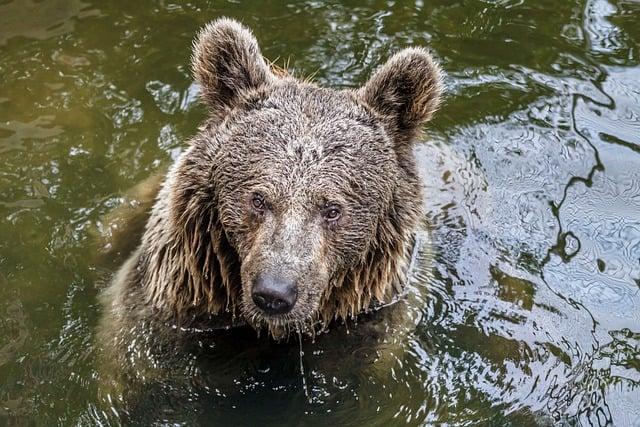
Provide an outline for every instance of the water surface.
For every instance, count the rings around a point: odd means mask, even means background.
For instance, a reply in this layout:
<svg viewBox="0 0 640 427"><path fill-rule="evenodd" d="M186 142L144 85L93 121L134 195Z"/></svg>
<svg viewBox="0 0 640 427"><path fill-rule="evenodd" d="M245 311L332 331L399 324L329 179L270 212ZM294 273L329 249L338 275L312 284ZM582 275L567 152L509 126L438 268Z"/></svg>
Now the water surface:
<svg viewBox="0 0 640 427"><path fill-rule="evenodd" d="M116 424L120 412L96 397L98 371L93 339L100 313L96 295L126 253L106 263L97 260L93 235L103 216L121 203L124 192L175 159L205 114L189 74L190 43L199 26L220 15L236 17L254 29L266 56L301 76L313 75L316 83L340 88L357 86L394 51L411 44L429 46L447 73L446 102L415 151L425 180L425 228L432 232L434 263L416 266L407 307L416 325L407 335L387 331L399 350L388 369L374 376L358 376L346 367L363 363L358 349L336 358L345 329L304 343L301 360L297 340L279 345L244 336L209 352L235 380L230 392L199 384L176 390L153 389L154 397L132 415L139 420L196 424L227 423L375 425L436 423L510 425L561 423L584 425L640 425L640 13L640 3L630 0L317 1L159 1L0 0L0 424Z"/></svg>

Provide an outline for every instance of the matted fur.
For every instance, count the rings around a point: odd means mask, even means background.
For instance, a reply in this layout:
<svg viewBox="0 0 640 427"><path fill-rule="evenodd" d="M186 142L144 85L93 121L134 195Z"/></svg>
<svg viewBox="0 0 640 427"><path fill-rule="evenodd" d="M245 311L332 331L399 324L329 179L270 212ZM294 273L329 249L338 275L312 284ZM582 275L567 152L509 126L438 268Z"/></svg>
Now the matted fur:
<svg viewBox="0 0 640 427"><path fill-rule="evenodd" d="M274 337L283 337L291 328L310 332L335 320L356 316L376 302L384 303L394 296L402 286L412 243L412 235L421 216L421 187L410 146L439 105L442 77L438 66L423 48L408 48L393 56L362 88L352 91L329 91L281 72L275 73L261 55L257 42L249 30L233 20L222 18L207 25L196 38L192 62L193 74L202 87L202 95L211 115L169 172L148 221L140 247L114 281L112 308L125 317L128 310L145 311L143 317L155 317L185 325L213 315L230 314L234 323L247 322L257 328L266 327ZM255 152L224 154L231 143L229 138L247 138L247 142L237 147L248 150L257 128L265 135L263 151L303 177L305 167L319 174L316 163L331 162L347 167L328 171L337 195L349 195L344 222L322 236L304 236L297 239L316 246L278 249L293 260L305 259L298 272L294 266L286 271L301 281L303 300L298 314L276 318L261 316L245 294L251 285L242 280L261 268L281 267L282 260L263 259L266 253L277 253L273 242L284 235L287 224L274 223L274 236L249 223L246 205L242 203L246 186L269 171L244 171L257 167L247 159ZM304 188L294 189L284 173L279 188L288 188L296 208L291 212L281 208L278 218L308 218L287 235L299 236L310 230L324 230L309 212L311 196ZM324 277L324 283L305 283L304 277ZM298 159L295 165L286 165L288 157ZM364 139L351 147L350 142L360 137ZM323 124L336 118L333 126ZM269 108L281 115L269 115ZM245 119L256 110L255 118ZM355 183L350 167L359 180Z"/></svg>

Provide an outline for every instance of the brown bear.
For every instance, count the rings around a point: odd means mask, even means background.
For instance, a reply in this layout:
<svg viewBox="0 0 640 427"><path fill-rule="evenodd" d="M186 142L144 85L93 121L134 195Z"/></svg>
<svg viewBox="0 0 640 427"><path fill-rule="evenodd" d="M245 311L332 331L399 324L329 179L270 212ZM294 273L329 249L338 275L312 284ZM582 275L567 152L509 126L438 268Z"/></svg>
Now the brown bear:
<svg viewBox="0 0 640 427"><path fill-rule="evenodd" d="M335 320L353 317L393 298L402 288L413 243L413 234L421 218L421 182L412 153L413 142L439 105L442 85L440 68L423 48L407 48L394 55L358 90L329 90L275 70L262 56L252 32L234 20L221 18L205 26L194 43L192 68L210 115L165 177L146 225L141 243L119 271L104 294L105 311L101 331L102 339L126 348L134 327L176 331L231 327L245 323L278 339L295 332L313 334Z"/></svg>

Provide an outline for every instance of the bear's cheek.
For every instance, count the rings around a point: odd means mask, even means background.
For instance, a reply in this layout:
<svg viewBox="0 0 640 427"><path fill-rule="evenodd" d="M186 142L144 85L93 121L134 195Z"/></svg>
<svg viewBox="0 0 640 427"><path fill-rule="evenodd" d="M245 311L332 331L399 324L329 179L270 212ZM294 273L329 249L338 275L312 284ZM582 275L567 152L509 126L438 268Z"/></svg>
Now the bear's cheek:
<svg viewBox="0 0 640 427"><path fill-rule="evenodd" d="M367 253L371 243L372 237L376 233L374 223L369 217L352 217L326 234L324 246L324 258L327 264L330 275L346 270L357 265Z"/></svg>

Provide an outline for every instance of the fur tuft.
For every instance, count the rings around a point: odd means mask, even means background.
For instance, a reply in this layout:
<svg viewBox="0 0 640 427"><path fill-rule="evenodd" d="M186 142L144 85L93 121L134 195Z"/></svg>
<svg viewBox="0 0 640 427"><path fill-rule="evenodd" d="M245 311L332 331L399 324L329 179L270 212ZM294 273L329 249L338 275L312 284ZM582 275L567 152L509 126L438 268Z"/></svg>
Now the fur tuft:
<svg viewBox="0 0 640 427"><path fill-rule="evenodd" d="M204 26L193 43L192 70L195 80L201 85L203 100L218 119L222 118L237 105L243 94L269 84L276 80L275 75L271 72L270 67L262 56L257 42L251 31L236 21L228 18L220 18Z"/></svg>

